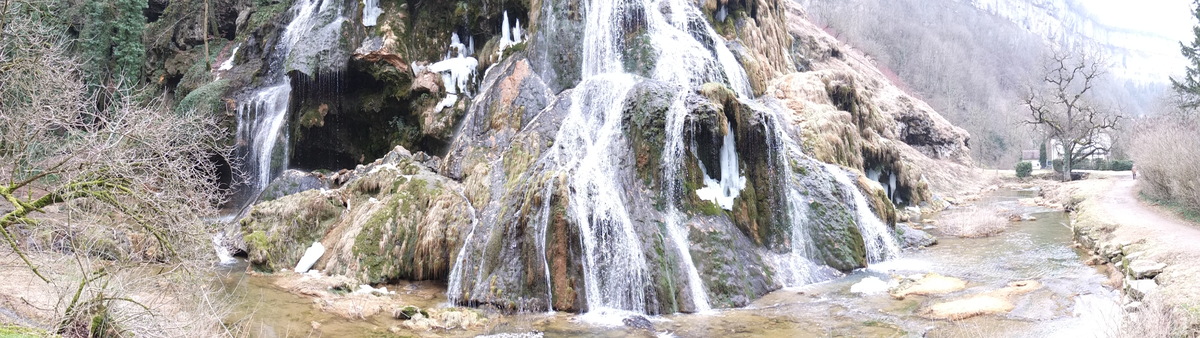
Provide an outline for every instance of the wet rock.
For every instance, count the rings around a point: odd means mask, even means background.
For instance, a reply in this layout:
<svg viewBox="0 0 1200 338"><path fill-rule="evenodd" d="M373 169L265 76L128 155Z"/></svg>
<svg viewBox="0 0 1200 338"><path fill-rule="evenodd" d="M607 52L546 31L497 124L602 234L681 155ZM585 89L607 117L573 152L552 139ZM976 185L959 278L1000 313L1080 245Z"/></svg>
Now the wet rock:
<svg viewBox="0 0 1200 338"><path fill-rule="evenodd" d="M645 330L652 331L654 330L654 325L646 317L638 315L634 315L623 319L622 321L625 326L632 328Z"/></svg>
<svg viewBox="0 0 1200 338"><path fill-rule="evenodd" d="M941 302L917 311L917 314L925 318L936 319L961 320L981 315L1007 313L1015 309L1014 300L1015 296L1025 294L1040 289L1041 283L1034 281L1020 281L1011 283L1004 288L946 302Z"/></svg>
<svg viewBox="0 0 1200 338"><path fill-rule="evenodd" d="M283 172L279 177L275 179L264 189L259 198L260 201L270 201L284 196L291 195L308 190L328 188L330 184L328 179L322 174L291 169Z"/></svg>
<svg viewBox="0 0 1200 338"><path fill-rule="evenodd" d="M922 216L920 207L913 206L909 206L897 211L897 222L921 223Z"/></svg>
<svg viewBox="0 0 1200 338"><path fill-rule="evenodd" d="M930 246L937 244L937 238L925 231L913 228L910 223L896 223L896 232L900 235L901 245L904 248L920 248Z"/></svg>
<svg viewBox="0 0 1200 338"><path fill-rule="evenodd" d="M967 286L965 281L957 278L944 276L934 273L928 273L928 274L912 276L901 279L897 286L889 290L889 294L896 299L903 299L908 296L915 295L922 295L943 294L958 291L963 289Z"/></svg>
<svg viewBox="0 0 1200 338"><path fill-rule="evenodd" d="M1144 279L1153 278L1163 271L1166 267L1166 264L1148 260L1134 260L1128 264L1128 274L1135 279Z"/></svg>

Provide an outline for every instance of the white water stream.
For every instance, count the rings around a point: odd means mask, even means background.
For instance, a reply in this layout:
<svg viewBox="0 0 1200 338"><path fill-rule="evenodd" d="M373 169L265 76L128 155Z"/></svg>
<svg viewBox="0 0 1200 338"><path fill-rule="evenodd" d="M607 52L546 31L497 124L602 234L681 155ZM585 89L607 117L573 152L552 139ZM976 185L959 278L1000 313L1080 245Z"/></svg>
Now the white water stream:
<svg viewBox="0 0 1200 338"><path fill-rule="evenodd" d="M857 215L857 223L863 237L866 247L868 261L874 263L897 257L900 252L899 244L891 229L885 224L872 212L866 199L855 184L841 167L831 164L825 164L826 169L846 191L850 192L853 198Z"/></svg>

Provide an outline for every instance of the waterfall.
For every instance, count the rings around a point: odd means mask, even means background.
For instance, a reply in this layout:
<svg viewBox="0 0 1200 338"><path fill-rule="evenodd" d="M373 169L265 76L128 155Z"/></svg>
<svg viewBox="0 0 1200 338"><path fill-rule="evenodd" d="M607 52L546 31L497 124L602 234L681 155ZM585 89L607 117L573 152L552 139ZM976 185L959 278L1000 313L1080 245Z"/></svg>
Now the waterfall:
<svg viewBox="0 0 1200 338"><path fill-rule="evenodd" d="M550 221L551 207L551 203L553 195L553 181L548 181L542 195L543 203L541 207L540 221L541 227L538 232L538 251L542 254L547 292L546 293L546 302L547 312L553 312L553 302L552 276L550 270L548 256L546 252L547 248L546 238L547 238Z"/></svg>
<svg viewBox="0 0 1200 338"><path fill-rule="evenodd" d="M745 72L726 46L723 39L711 27L693 3L682 0L636 0L602 1L589 1L586 10L582 71L585 83L631 82L629 76L603 75L625 73L623 58L626 25L645 24L645 33L657 55L654 70L650 76L659 81L678 85L679 89L666 118L666 147L663 153L664 182L668 201L666 221L667 236L683 261L683 269L688 278L688 290L694 301L694 307L700 311L709 310L708 297L691 256L686 234L687 230L680 220L682 216L675 205L680 195L678 171L682 164L679 159L684 157L683 129L688 112L683 101L692 88L708 82L725 83L741 96L749 97L749 87ZM610 86L576 92L577 96L590 91L589 95L622 100L590 105L618 113L628 86ZM611 282L588 278L588 306L611 307L636 311L645 305L629 306L611 303L611 299L593 298L599 291L596 287L603 283L607 287ZM730 157L723 163L734 169L725 171L737 176L736 149L731 138L727 144ZM637 280L638 285L645 282L637 276L630 275L619 278L625 280ZM571 205L575 207L585 204L573 198ZM643 263L630 273L640 275ZM584 124L581 130L595 129ZM573 109L578 109L580 101L576 100ZM585 264L585 270L593 270L592 266ZM563 131L570 128L564 121ZM597 81L591 80L599 77L605 78ZM592 257L604 259L618 257ZM587 273L592 278L596 273Z"/></svg>
<svg viewBox="0 0 1200 338"><path fill-rule="evenodd" d="M455 259L452 269L447 281L447 295L451 304L456 304L462 302L462 279L464 272L467 250L475 235L479 220L476 210L470 200L460 191L458 191L459 196L463 199L469 210L471 218L471 228L464 240L459 252Z"/></svg>
<svg viewBox="0 0 1200 338"><path fill-rule="evenodd" d="M251 177L249 187L252 197L266 187L274 177L286 169L288 159L286 120L292 92L291 82L287 75L288 68L315 74L314 66L304 62L312 62L313 54L336 43L340 23L344 21L338 1L306 0L296 0L291 7L292 19L286 26L269 58L265 85L249 93L239 100L237 116L238 121L237 134L239 147L244 147L241 152L247 156L246 171ZM303 55L294 55L293 51L303 41L305 46ZM325 21L324 27L317 26Z"/></svg>
<svg viewBox="0 0 1200 338"><path fill-rule="evenodd" d="M622 140L622 119L627 94L637 81L632 75L615 73L586 78L572 93L571 107L561 124L554 146L556 161L571 174L568 213L580 230L583 253L583 269L587 303L590 311L620 310L645 311L646 262L640 243L627 209L617 177L621 160L615 150Z"/></svg>
<svg viewBox="0 0 1200 338"><path fill-rule="evenodd" d="M237 113L239 122L238 126L239 138L245 133L245 140L252 142L249 146L251 160L247 164L249 168L254 168L255 175L252 183L256 191L265 188L273 177L281 172L286 166L286 149L279 165L273 165L272 160L276 146L281 145L285 148L287 143L286 138L281 139L281 134L285 133L283 126L286 122L291 86L285 82L284 84L263 88L256 91L239 105Z"/></svg>
<svg viewBox="0 0 1200 338"><path fill-rule="evenodd" d="M783 195L786 209L783 214L790 223L791 231L789 238L791 249L787 254L768 253L766 258L774 267L778 281L785 286L800 286L825 280L838 276L840 272L813 261L813 255L818 251L811 236L808 211L810 199L800 183L811 178L798 173L793 166L792 159L805 158L802 147L795 141L787 131L780 115L785 109L765 105L757 102L744 100L742 102L756 111L772 113L762 115L770 136L768 140L768 148L772 157L769 163L771 171L781 173L774 185L785 188Z"/></svg>
<svg viewBox="0 0 1200 338"><path fill-rule="evenodd" d="M900 251L898 242L893 233L871 210L866 198L860 191L857 186L841 167L831 164L825 164L826 169L845 190L850 192L853 198L857 215L857 223L863 237L866 246L868 262L874 263L897 257Z"/></svg>
<svg viewBox="0 0 1200 338"><path fill-rule="evenodd" d="M596 123L573 126L566 123L576 117L582 120L581 99L600 99L616 100L587 105L591 110L600 109L612 119L618 119L625 94L634 82L629 75L605 75L625 73L623 56L626 25L645 25L646 35L656 55L655 66L650 75L655 80L678 85L678 91L666 117L666 146L663 152L663 179L668 202L665 228L672 245L681 258L684 272L688 278L687 286L696 310L704 311L710 308L706 291L691 256L686 234L688 230L682 222L676 203L680 196L679 179L680 158L684 158L684 123L689 113L683 101L694 87L709 82L725 83L739 95L749 98L751 94L745 72L726 46L722 37L716 33L693 3L685 0L631 0L603 1L589 1L586 9L582 72L584 79L574 96L584 96L573 100L572 113L559 131L575 129L560 137L581 132L594 133ZM636 248L634 241L625 246L603 246L598 248L585 239L586 252L609 251L612 256L590 256L585 264L589 307L640 310L644 305L641 294L629 295L634 299L611 299L616 295L623 295L636 290L628 287L642 285L645 266L639 252L618 253L619 250ZM723 158L723 173L733 174L722 194L731 202L736 197L738 172L736 149L730 129ZM596 206L606 220L599 223L618 224L627 228L627 215L622 206ZM605 274L626 273L615 280L601 280L597 264L620 264L616 260L635 257L638 263ZM604 171L586 179L575 172L575 184L612 184L603 180L614 170L606 167ZM572 195L572 209L587 211L591 195L585 195L583 201ZM597 139L590 143L589 158L600 159L596 146L610 141ZM621 162L610 158L602 167L593 162L584 162L599 168ZM599 236L590 239L611 240L620 238ZM595 223L579 221L583 226L594 227ZM616 290L601 290L601 285L607 288L617 286ZM619 202L620 198L611 198L605 202ZM616 286L624 280L631 283Z"/></svg>

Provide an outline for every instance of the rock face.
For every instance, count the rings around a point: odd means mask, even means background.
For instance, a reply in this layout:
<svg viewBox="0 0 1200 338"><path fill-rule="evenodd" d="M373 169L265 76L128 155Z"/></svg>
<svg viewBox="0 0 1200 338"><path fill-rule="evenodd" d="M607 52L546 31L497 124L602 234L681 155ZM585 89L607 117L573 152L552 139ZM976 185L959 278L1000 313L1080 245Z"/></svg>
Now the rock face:
<svg viewBox="0 0 1200 338"><path fill-rule="evenodd" d="M864 55L841 43L804 18L804 13L796 2L786 2L787 29L794 39L791 45L792 56L806 71L788 74L773 81L764 95L780 100L792 113L789 122L800 127L805 151L823 162L836 163L861 170L886 188L890 199L898 204L916 205L931 200L931 186L921 176L940 176L926 171L935 166L925 165L929 159L949 161L944 165L971 165L968 150L969 135L960 128L953 126L922 101L908 95L891 83Z"/></svg>
<svg viewBox="0 0 1200 338"><path fill-rule="evenodd" d="M488 7L478 1L387 4L376 27L341 26L354 54L340 55L337 71L289 72L296 94L289 103L292 166L336 169L380 159L330 176L293 172L280 179L240 223L252 269L271 272L292 268L309 243L319 242L328 250L313 268L371 284L399 280L446 280L449 300L460 305L490 305L507 310L553 310L580 312L607 306L649 314L702 311L708 307L743 306L774 289L820 281L869 264L868 244L895 238L896 204L928 202L931 188L922 178L924 161L947 160L965 163L966 134L948 124L922 103L901 94L863 61L848 62L842 46L803 23L791 0L710 1L670 27L688 27L669 41L694 40L699 56L668 57L680 46L654 45L662 12L694 10L692 2L665 2L655 10L630 1L609 24L620 63L608 72L585 71L584 55L597 55L580 42L597 32L586 19L607 3L572 0L519 1ZM444 57L451 32L472 49L481 66L470 91L449 108L438 109L449 85L426 67ZM528 43L501 46L497 35L502 11L527 24ZM902 286L901 296L964 288L965 282L934 276ZM240 59L263 54L265 42L249 39ZM250 74L265 61L240 61L228 74ZM697 192L715 186L729 203L719 203ZM930 240L910 228L914 246ZM696 62L693 68L677 67L666 62ZM273 39L264 27L261 39Z"/></svg>

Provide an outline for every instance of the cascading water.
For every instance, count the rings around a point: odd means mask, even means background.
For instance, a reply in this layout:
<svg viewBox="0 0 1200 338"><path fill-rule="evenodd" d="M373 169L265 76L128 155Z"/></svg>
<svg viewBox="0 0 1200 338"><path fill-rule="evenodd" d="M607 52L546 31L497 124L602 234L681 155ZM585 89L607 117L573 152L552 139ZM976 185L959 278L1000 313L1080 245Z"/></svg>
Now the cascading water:
<svg viewBox="0 0 1200 338"><path fill-rule="evenodd" d="M865 197L842 168L831 164L825 164L826 169L846 191L850 192L853 198L857 215L857 223L862 234L867 250L867 258L869 262L874 263L897 257L900 251L899 244L893 233L871 210Z"/></svg>
<svg viewBox="0 0 1200 338"><path fill-rule="evenodd" d="M286 83L260 89L239 105L238 111L239 125L239 136L244 132L248 135L245 139L250 141L250 157L252 161L248 162L248 167L255 169L255 174L252 184L256 191L263 189L278 172L271 169L286 167L286 162L274 166L271 159L276 153L274 148L278 145L286 146L286 139L280 140L280 134L285 132L283 126L286 121L291 85ZM282 161L286 161L284 155Z"/></svg>
<svg viewBox="0 0 1200 338"><path fill-rule="evenodd" d="M772 254L768 257L775 269L777 278L783 286L797 286L809 284L835 277L839 272L813 261L813 256L816 251L815 244L810 234L809 214L809 199L803 191L800 182L806 178L794 171L792 159L805 157L802 148L789 134L781 121L780 112L785 110L761 104L753 101L741 101L755 111L772 112L763 115L771 137L768 138L768 147L773 158L768 162L774 172L783 173L775 184L784 188L785 215L791 224L790 242L792 250L785 254Z"/></svg>
<svg viewBox="0 0 1200 338"><path fill-rule="evenodd" d="M372 27L376 25L378 17L384 12L379 6L379 0L363 0L363 12L362 25L366 27Z"/></svg>
<svg viewBox="0 0 1200 338"><path fill-rule="evenodd" d="M451 303L457 303L461 302L462 290L462 279L466 265L465 263L468 245L464 244L460 249L453 266L450 275L448 276L447 295ZM469 243L473 240L479 220L476 210L470 200L461 191L457 193L465 201L470 213L471 219L471 228L467 235L464 239L463 243Z"/></svg>
<svg viewBox="0 0 1200 338"><path fill-rule="evenodd" d="M583 247L583 266L587 303L590 311L600 313L610 310L645 311L646 264L640 243L625 205L616 175L620 161L614 149L622 136L622 117L627 94L637 81L632 75L614 73L588 77L573 91L571 108L561 124L553 150L559 164L571 174L568 213L580 230Z"/></svg>
<svg viewBox="0 0 1200 338"><path fill-rule="evenodd" d="M298 0L291 6L292 19L285 28L269 59L266 85L246 95L239 104L237 133L239 145L245 147L243 153L247 154L246 168L252 179L248 187L253 195L265 188L275 176L287 167L287 144L286 119L292 92L291 82L286 74L290 68L315 74L314 66L308 63L314 58L311 51L327 48L337 42L329 36L336 36L344 19L339 1ZM293 53L293 49L304 39L306 53Z"/></svg>
<svg viewBox="0 0 1200 338"><path fill-rule="evenodd" d="M652 76L656 80L679 85L679 91L667 115L666 148L663 153L664 175L669 200L665 227L672 244L680 255L688 281L688 289L697 311L709 310L708 297L691 256L680 214L675 204L680 195L678 187L680 160L683 156L683 136L684 122L688 113L683 100L693 87L709 82L726 83L740 95L749 95L749 86L744 71L723 42L692 3L679 0L654 1L642 0L590 1L587 8L583 62L584 83L607 83L611 84L576 93L590 95L589 99L601 98L620 99L589 106L619 114L626 92L633 85L623 86L613 84L632 81L629 75L604 75L625 73L622 47L628 25L645 24L645 34L657 54ZM645 301L626 304L602 297L593 298L601 284L608 286L633 279L640 286L645 262L641 262L625 275L613 280L599 280L595 264L585 264L588 288L588 307L610 307L628 310L640 310ZM729 162L734 169L728 172L737 175L737 159L734 151ZM604 259L626 257L641 257L638 252L628 252L619 257L590 257ZM578 127L580 132L595 128L585 124ZM572 208L582 204L572 198ZM573 128L564 122L563 130ZM589 246L589 251L597 251L597 247ZM573 110L581 101L574 101ZM578 171L575 177L578 182L580 177Z"/></svg>

